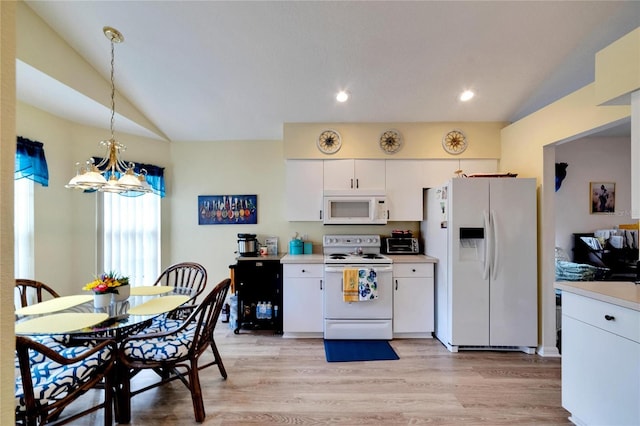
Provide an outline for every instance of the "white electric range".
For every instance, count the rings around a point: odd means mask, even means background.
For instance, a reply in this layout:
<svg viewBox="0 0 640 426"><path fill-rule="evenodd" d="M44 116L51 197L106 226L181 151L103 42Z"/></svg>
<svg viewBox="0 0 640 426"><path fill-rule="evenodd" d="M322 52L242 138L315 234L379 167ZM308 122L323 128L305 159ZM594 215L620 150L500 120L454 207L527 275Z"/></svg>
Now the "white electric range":
<svg viewBox="0 0 640 426"><path fill-rule="evenodd" d="M390 340L392 336L393 291L392 284L392 260L388 257L380 254L381 240L379 235L336 234L323 236L324 272L324 339L371 339ZM376 285L375 298L348 302L344 301L343 284L343 276L345 269L356 269L369 277L374 277L373 281Z"/></svg>

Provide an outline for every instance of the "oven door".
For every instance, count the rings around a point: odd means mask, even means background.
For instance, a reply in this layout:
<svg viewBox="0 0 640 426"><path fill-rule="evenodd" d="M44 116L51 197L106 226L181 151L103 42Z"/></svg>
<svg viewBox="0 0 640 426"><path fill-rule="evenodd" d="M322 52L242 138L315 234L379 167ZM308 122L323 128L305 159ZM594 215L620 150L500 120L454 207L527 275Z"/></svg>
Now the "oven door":
<svg viewBox="0 0 640 426"><path fill-rule="evenodd" d="M325 319L362 319L366 320L375 319L392 319L392 299L393 295L392 282L392 265L360 265L325 265L324 277L325 279L324 296L324 315ZM345 268L362 269L372 269L376 271L378 288L378 298L370 300L355 302L345 302L343 298L343 272Z"/></svg>

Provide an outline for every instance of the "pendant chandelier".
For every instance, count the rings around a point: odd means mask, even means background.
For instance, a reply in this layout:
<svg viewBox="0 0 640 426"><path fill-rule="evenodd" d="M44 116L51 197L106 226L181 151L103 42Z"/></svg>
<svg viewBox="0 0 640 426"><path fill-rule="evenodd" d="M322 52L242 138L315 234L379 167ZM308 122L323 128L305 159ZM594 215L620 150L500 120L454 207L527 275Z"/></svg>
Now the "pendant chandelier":
<svg viewBox="0 0 640 426"><path fill-rule="evenodd" d="M84 165L76 162L76 174L65 187L82 190L97 190L102 192L121 193L147 193L153 191L145 178L147 173L143 168L138 174L134 170L134 163L122 160L121 155L127 148L114 139L115 99L114 68L114 44L123 42L125 37L117 30L108 26L103 28L104 34L111 42L111 72L110 76L111 88L111 110L110 129L111 135L110 139L102 141L98 144L106 149L106 156L96 165L94 158L89 158Z"/></svg>

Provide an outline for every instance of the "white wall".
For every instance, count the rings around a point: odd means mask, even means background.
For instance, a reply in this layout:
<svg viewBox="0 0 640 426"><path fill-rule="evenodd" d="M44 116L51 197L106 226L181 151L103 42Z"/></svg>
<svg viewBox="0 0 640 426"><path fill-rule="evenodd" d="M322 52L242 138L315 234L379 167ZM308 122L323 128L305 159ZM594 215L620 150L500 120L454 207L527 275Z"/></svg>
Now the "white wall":
<svg viewBox="0 0 640 426"><path fill-rule="evenodd" d="M568 255L572 257L573 239L572 233L585 233L600 229L612 229L621 224L634 223L630 215L631 204L630 199L630 179L631 167L629 138L615 138L587 137L556 146L556 163L564 162L568 163L567 175L560 188L555 194L556 238L556 245L564 249ZM611 214L590 214L589 182L615 182L615 212Z"/></svg>

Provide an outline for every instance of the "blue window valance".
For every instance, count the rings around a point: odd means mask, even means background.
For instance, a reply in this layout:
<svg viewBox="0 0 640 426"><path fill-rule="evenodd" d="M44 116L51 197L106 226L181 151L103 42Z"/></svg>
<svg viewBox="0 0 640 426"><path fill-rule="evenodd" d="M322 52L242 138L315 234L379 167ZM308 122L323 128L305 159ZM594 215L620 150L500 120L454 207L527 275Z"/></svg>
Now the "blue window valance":
<svg viewBox="0 0 640 426"><path fill-rule="evenodd" d="M49 178L48 169L43 146L43 143L31 140L18 136L15 160L15 170L14 179L28 178L41 185L47 188Z"/></svg>
<svg viewBox="0 0 640 426"><path fill-rule="evenodd" d="M147 173L147 181L151 187L154 194L158 195L162 198L165 197L165 191L164 168L154 165L134 162L134 172L140 173L143 168ZM122 193L123 196L139 196L139 193ZM93 157L96 164L99 164L103 159L99 157ZM115 176L119 178L121 176ZM108 176L106 176L107 180Z"/></svg>

